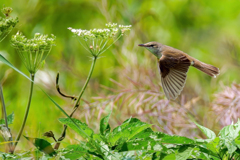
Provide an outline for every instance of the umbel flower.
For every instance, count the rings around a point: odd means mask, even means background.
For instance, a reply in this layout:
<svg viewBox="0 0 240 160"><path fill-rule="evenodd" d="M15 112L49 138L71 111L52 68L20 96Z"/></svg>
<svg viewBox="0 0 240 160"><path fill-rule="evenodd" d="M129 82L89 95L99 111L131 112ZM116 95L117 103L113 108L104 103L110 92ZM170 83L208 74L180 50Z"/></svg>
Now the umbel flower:
<svg viewBox="0 0 240 160"><path fill-rule="evenodd" d="M1 10L2 12L6 17L7 18L4 18L0 17L0 42L9 34L19 21L18 22L18 17L14 18L9 16L9 15L12 11L12 8L8 7L6 7Z"/></svg>
<svg viewBox="0 0 240 160"><path fill-rule="evenodd" d="M31 74L35 74L36 72L39 68L44 62L46 58L50 52L53 45L55 45L55 41L56 37L52 34L50 36L46 35L41 35L40 33L36 33L33 39L27 39L25 36L18 32L17 34L12 36L11 42L14 48L16 48L22 61L28 70Z"/></svg>
<svg viewBox="0 0 240 160"><path fill-rule="evenodd" d="M124 35L125 31L127 31L131 29L131 25L127 26L121 25L117 26L117 23L108 23L107 25L106 23L106 28L102 29L94 29L86 30L78 29L74 29L70 27L68 29L76 35L79 39L79 41L84 48L88 51L94 56L98 56L108 49L111 45L115 43L120 37ZM106 46L111 39L114 41L108 46ZM83 41L83 42L81 41L82 39ZM115 40L113 39L116 38Z"/></svg>

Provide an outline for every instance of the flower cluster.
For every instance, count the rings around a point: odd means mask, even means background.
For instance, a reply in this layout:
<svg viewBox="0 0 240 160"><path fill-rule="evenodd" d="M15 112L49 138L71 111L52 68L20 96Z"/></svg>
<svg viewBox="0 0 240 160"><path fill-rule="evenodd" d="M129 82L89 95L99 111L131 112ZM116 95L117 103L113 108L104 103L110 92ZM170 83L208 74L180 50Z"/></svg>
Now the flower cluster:
<svg viewBox="0 0 240 160"><path fill-rule="evenodd" d="M90 45L88 46L86 46L93 55L97 55L101 54L108 41L109 40L117 36L119 31L122 33L118 36L117 40L125 33L123 32L130 30L131 26L132 25L127 26L121 25L120 24L118 28L116 23L110 23L106 24L106 26L108 28L100 29L94 29L86 30L78 29L74 29L70 27L68 29L72 32L77 36L85 41L89 41ZM111 45L116 42L115 40Z"/></svg>
<svg viewBox="0 0 240 160"><path fill-rule="evenodd" d="M0 42L7 36L16 25L18 22L19 22L17 17L15 18L10 17L8 18L4 18L0 17Z"/></svg>
<svg viewBox="0 0 240 160"><path fill-rule="evenodd" d="M8 17L12 11L13 9L10 7L5 7L0 11L7 17Z"/></svg>
<svg viewBox="0 0 240 160"><path fill-rule="evenodd" d="M10 13L12 12L12 8L8 7L6 7L1 10L2 12L6 17L7 18L4 18L0 17L0 42L7 36L16 25L19 22L17 16L16 18L10 17Z"/></svg>
<svg viewBox="0 0 240 160"><path fill-rule="evenodd" d="M130 25L127 26L126 24L126 26L122 25L119 25L119 29L121 30L122 34L126 31L132 30L131 29L132 26Z"/></svg>
<svg viewBox="0 0 240 160"><path fill-rule="evenodd" d="M25 36L18 32L17 34L12 36L11 42L14 48L15 47L18 51L20 56L23 62L29 71L29 72L33 74L36 73L37 70L42 62L45 60L49 53L52 47L55 43L55 39L57 38L53 35L50 36L46 35L41 35L40 33L36 33L33 39L27 39Z"/></svg>

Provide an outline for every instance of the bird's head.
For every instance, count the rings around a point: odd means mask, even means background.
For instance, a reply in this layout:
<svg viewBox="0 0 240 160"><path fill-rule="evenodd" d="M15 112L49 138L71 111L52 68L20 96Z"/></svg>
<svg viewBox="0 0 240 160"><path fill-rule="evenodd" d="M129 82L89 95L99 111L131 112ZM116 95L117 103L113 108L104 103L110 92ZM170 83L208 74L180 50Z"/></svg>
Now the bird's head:
<svg viewBox="0 0 240 160"><path fill-rule="evenodd" d="M140 44L137 46L145 47L147 49L158 58L159 58L161 57L161 53L164 45L160 43L156 42L149 42L144 44Z"/></svg>

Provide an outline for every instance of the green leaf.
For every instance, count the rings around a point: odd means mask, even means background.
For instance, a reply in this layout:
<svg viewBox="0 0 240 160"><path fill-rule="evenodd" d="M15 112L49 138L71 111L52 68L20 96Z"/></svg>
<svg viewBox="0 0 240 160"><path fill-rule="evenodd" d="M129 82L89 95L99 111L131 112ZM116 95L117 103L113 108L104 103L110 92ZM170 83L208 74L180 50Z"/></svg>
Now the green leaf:
<svg viewBox="0 0 240 160"><path fill-rule="evenodd" d="M191 146L181 146L178 151L178 153L176 153L176 160L185 160L190 157L194 148Z"/></svg>
<svg viewBox="0 0 240 160"><path fill-rule="evenodd" d="M228 149L228 153L231 154L235 152L237 148L236 144L234 143L235 142L229 139L225 139L224 141L225 145Z"/></svg>
<svg viewBox="0 0 240 160"><path fill-rule="evenodd" d="M88 139L90 136L91 138L94 133L92 129L88 127L88 125L84 123L79 120L72 118L71 119L67 118L59 118L59 121L64 124L70 127L71 128L85 139ZM77 126L75 125L76 123L77 125ZM81 128L81 130L78 129Z"/></svg>
<svg viewBox="0 0 240 160"><path fill-rule="evenodd" d="M123 122L123 124L119 126L114 129L113 130L107 137L107 138L109 142L112 146L119 144L123 144L125 142L129 140L137 134L149 127L152 125L142 122L139 120L135 118L131 118Z"/></svg>
<svg viewBox="0 0 240 160"><path fill-rule="evenodd" d="M142 140L130 140L129 142L125 142L121 145L116 148L118 150L121 152L124 151L129 151L144 150L159 151L163 151L165 152L169 149L167 148L161 143L154 141L148 141L144 139Z"/></svg>
<svg viewBox="0 0 240 160"><path fill-rule="evenodd" d="M211 140L215 139L216 138L216 134L211 130L205 127L198 124L199 123L194 122L203 133Z"/></svg>
<svg viewBox="0 0 240 160"><path fill-rule="evenodd" d="M218 153L220 148L219 149L219 144L220 140L219 137L216 137L214 140L206 144L206 147L211 151L217 154Z"/></svg>
<svg viewBox="0 0 240 160"><path fill-rule="evenodd" d="M81 157L85 157L87 158L88 151L86 149L79 145L70 145L65 148L64 149L64 153L66 154L62 155L66 158L73 159L77 159Z"/></svg>
<svg viewBox="0 0 240 160"><path fill-rule="evenodd" d="M165 160L175 160L176 158L175 154L170 154L166 156L162 159Z"/></svg>
<svg viewBox="0 0 240 160"><path fill-rule="evenodd" d="M226 126L223 128L222 129L219 133L219 135L223 137L230 136L231 136L230 133L231 135L234 131L233 125L229 125L227 126Z"/></svg>
<svg viewBox="0 0 240 160"><path fill-rule="evenodd" d="M14 113L11 114L7 116L8 125L11 124L13 124L14 118ZM3 124L5 124L5 119L1 119L0 121L0 125Z"/></svg>
<svg viewBox="0 0 240 160"><path fill-rule="evenodd" d="M19 73L25 77L29 80L32 81L31 79L22 72L16 68L4 57L0 54L0 61L7 65Z"/></svg>
<svg viewBox="0 0 240 160"><path fill-rule="evenodd" d="M237 147L240 149L240 137L237 137L234 141Z"/></svg>
<svg viewBox="0 0 240 160"><path fill-rule="evenodd" d="M220 136L223 137L228 137L233 140L234 139L238 137L239 136L240 128L240 121L239 121L235 124L234 124L226 126L223 128L222 129L219 133Z"/></svg>
<svg viewBox="0 0 240 160"><path fill-rule="evenodd" d="M107 116L101 119L100 124L100 131L101 135L106 135L106 134L110 133L111 129L109 123L108 123L111 113L111 111Z"/></svg>
<svg viewBox="0 0 240 160"><path fill-rule="evenodd" d="M199 142L197 142L194 140L186 137L173 135L169 135L161 132L154 132L150 129L147 129L142 132L138 134L131 138L134 139L140 139L138 140L145 139L147 141L154 141L163 143L176 144L203 144Z"/></svg>
<svg viewBox="0 0 240 160"><path fill-rule="evenodd" d="M49 142L43 139L37 138L32 138L24 136L26 139L33 143L35 147L46 154L51 155L49 156L53 156L57 154L56 153Z"/></svg>

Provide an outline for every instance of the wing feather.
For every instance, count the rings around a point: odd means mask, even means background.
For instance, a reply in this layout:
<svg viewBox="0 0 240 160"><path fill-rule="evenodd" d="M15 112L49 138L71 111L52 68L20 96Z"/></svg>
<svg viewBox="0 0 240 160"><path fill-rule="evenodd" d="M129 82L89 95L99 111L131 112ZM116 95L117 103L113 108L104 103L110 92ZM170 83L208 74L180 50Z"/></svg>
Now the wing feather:
<svg viewBox="0 0 240 160"><path fill-rule="evenodd" d="M173 99L175 100L181 93L184 87L186 81L188 69L191 64L187 57L183 55L179 58L178 59L170 57L163 56L160 58L159 65L160 68L162 85L164 92L168 99Z"/></svg>

